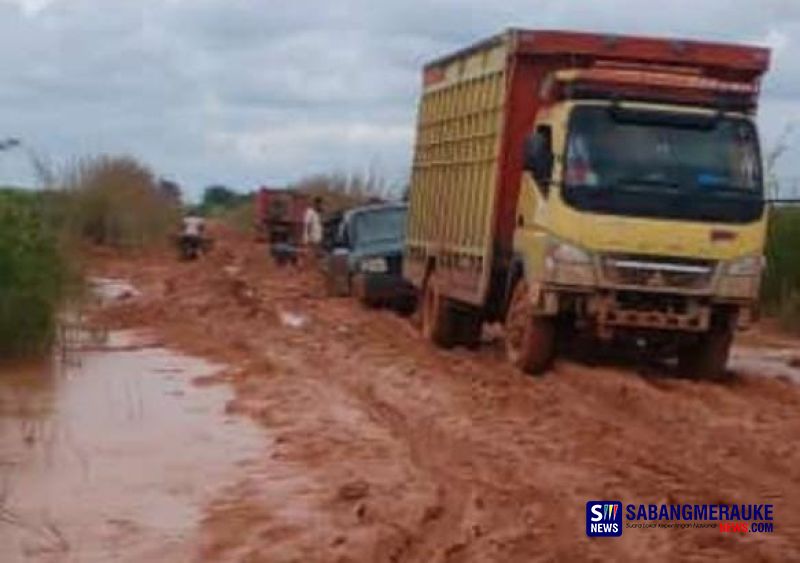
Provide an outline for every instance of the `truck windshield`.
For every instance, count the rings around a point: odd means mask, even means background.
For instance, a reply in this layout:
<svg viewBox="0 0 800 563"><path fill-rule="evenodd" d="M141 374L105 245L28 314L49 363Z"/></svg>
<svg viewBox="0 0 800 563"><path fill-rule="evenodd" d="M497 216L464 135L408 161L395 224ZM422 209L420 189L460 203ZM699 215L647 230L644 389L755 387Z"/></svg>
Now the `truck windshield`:
<svg viewBox="0 0 800 563"><path fill-rule="evenodd" d="M746 119L647 111L624 110L596 106L576 108L571 116L564 170L564 198L570 205L588 211L633 216L742 223L755 220L761 216L763 208L760 156L755 128Z"/></svg>
<svg viewBox="0 0 800 563"><path fill-rule="evenodd" d="M405 229L406 208L398 207L360 212L355 216L353 225L354 243L358 246L366 246L374 244L402 243Z"/></svg>

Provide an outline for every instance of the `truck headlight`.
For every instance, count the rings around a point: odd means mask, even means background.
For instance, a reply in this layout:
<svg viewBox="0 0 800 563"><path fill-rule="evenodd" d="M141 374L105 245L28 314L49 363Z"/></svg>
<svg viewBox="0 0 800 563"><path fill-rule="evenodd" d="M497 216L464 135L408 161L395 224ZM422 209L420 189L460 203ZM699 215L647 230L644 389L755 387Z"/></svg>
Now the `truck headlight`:
<svg viewBox="0 0 800 563"><path fill-rule="evenodd" d="M760 255L749 255L727 262L725 266L724 273L729 276L757 276L761 274L765 264L764 257Z"/></svg>
<svg viewBox="0 0 800 563"><path fill-rule="evenodd" d="M591 257L588 252L578 247L566 242L551 238L549 255L555 262L560 263L583 264L591 264Z"/></svg>
<svg viewBox="0 0 800 563"><path fill-rule="evenodd" d="M384 273L388 271L388 267L386 259L381 257L376 257L372 258L366 258L360 262L360 271L367 273Z"/></svg>
<svg viewBox="0 0 800 563"><path fill-rule="evenodd" d="M568 285L593 285L595 280L594 264L590 253L583 249L559 239L551 237L548 242L548 247L545 259L545 271L549 280L556 283Z"/></svg>
<svg viewBox="0 0 800 563"><path fill-rule="evenodd" d="M761 274L765 265L765 261L762 255L749 255L723 263L717 294L722 297L740 299L755 299L759 292Z"/></svg>

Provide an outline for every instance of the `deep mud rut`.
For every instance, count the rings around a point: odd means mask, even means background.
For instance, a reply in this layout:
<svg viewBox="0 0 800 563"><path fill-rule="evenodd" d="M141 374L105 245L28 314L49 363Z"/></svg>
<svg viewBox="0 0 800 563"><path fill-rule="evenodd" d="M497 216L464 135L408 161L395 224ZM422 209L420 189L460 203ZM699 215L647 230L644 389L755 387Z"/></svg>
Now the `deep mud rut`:
<svg viewBox="0 0 800 563"><path fill-rule="evenodd" d="M521 375L504 363L498 342L487 341L477 352L435 350L421 340L411 322L386 311L366 310L350 299L325 299L321 281L313 273L269 266L264 248L223 232L213 253L197 263L179 263L171 254L125 259L98 256L97 274L131 280L140 294L120 297L114 306L98 313L94 321L110 328L151 327L171 346L227 364L229 369L214 380L232 385L236 395L225 408L256 420L265 431L266 455L249 465L206 506L200 526L188 540L194 559L230 561L575 561L704 560L777 561L800 560L800 393L792 373L760 373L759 352L769 343L759 335L737 354L737 377L727 384L687 381L659 371L614 367L591 367L565 359L539 380ZM759 535L722 534L717 530L626 530L622 538L590 540L584 532L585 502L598 499L621 500L625 503L774 503L775 533ZM792 340L781 343L780 355L800 350Z"/></svg>

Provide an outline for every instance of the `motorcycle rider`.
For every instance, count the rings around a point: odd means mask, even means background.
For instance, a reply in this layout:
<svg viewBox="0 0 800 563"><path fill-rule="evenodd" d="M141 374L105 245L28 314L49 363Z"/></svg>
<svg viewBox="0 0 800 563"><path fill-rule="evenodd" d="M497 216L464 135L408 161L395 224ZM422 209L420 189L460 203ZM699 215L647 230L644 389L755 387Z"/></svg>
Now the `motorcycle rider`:
<svg viewBox="0 0 800 563"><path fill-rule="evenodd" d="M183 218L180 239L180 244L183 257L189 259L196 258L199 254L202 248L202 242L205 229L205 219L193 212L190 212Z"/></svg>

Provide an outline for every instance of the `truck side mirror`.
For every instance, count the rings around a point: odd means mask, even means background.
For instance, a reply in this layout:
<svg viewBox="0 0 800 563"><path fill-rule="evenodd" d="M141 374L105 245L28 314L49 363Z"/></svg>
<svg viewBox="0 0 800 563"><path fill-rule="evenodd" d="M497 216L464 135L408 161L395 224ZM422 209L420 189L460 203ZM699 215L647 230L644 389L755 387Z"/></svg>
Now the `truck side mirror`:
<svg viewBox="0 0 800 563"><path fill-rule="evenodd" d="M551 128L548 126L539 126L535 133L526 138L524 149L524 166L527 171L531 172L537 184L542 191L544 195L547 195L552 178L554 158L552 147L552 139Z"/></svg>

